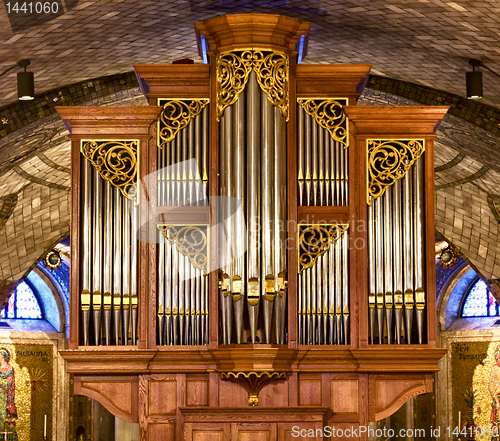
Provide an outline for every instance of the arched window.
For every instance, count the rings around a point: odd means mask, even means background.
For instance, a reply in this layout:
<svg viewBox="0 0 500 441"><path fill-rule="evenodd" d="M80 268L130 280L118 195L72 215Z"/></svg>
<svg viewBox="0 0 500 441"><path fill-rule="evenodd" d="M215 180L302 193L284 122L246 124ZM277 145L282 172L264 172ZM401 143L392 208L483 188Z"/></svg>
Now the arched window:
<svg viewBox="0 0 500 441"><path fill-rule="evenodd" d="M488 288L485 282L478 278L472 285L466 295L462 310L461 317L490 317L499 316L499 307L494 297Z"/></svg>
<svg viewBox="0 0 500 441"><path fill-rule="evenodd" d="M15 291L11 296L7 305L2 311L2 318L11 319L43 319L42 309L38 299L31 285L25 281L23 281L17 285Z"/></svg>

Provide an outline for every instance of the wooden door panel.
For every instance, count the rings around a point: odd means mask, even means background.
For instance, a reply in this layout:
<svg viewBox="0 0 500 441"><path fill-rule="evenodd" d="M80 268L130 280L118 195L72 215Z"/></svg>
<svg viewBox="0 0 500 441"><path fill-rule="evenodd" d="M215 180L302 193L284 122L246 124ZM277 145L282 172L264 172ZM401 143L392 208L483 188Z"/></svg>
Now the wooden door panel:
<svg viewBox="0 0 500 441"><path fill-rule="evenodd" d="M230 430L231 428L229 423L186 423L185 427L184 440L187 441L231 441Z"/></svg>
<svg viewBox="0 0 500 441"><path fill-rule="evenodd" d="M237 441L276 441L277 423L237 423L232 425L231 430L231 434L232 440Z"/></svg>

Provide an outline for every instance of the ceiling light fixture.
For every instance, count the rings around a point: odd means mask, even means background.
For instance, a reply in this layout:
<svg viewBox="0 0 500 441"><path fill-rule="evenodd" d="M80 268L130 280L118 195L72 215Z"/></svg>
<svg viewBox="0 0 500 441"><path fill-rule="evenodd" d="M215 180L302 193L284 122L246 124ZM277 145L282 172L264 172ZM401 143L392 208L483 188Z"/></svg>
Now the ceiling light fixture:
<svg viewBox="0 0 500 441"><path fill-rule="evenodd" d="M34 90L34 76L33 72L27 72L26 69L30 64L30 60L26 59L18 61L17 65L24 68L24 72L20 72L17 74L18 86L18 96L19 100L33 100L35 95Z"/></svg>
<svg viewBox="0 0 500 441"><path fill-rule="evenodd" d="M475 71L476 67L482 66L481 61L473 59L469 59L469 64L473 67L473 71L469 72L466 72L466 93L468 99L481 99L483 96L482 71Z"/></svg>

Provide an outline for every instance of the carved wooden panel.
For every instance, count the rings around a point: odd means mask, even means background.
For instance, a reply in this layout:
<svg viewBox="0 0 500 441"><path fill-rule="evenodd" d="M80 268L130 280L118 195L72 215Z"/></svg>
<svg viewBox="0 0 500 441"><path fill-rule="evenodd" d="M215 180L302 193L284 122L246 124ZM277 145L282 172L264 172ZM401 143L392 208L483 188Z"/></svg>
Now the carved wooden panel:
<svg viewBox="0 0 500 441"><path fill-rule="evenodd" d="M231 441L230 424L226 423L213 423L209 424L191 423L186 423L185 426L184 441Z"/></svg>
<svg viewBox="0 0 500 441"><path fill-rule="evenodd" d="M149 439L150 441L159 440L175 440L175 424L149 424L148 429Z"/></svg>
<svg viewBox="0 0 500 441"><path fill-rule="evenodd" d="M300 376L298 385L299 389L299 406L321 406L322 390L321 378L314 379L304 378L304 376Z"/></svg>
<svg viewBox="0 0 500 441"><path fill-rule="evenodd" d="M280 382L278 383L272 383L264 387L259 394L259 406L264 407L286 407L289 405L288 396L288 387L287 382Z"/></svg>
<svg viewBox="0 0 500 441"><path fill-rule="evenodd" d="M209 406L209 379L208 375L200 378L199 376L192 378L188 376L186 379L186 406Z"/></svg>
<svg viewBox="0 0 500 441"><path fill-rule="evenodd" d="M231 439L235 441L276 441L277 431L277 424L271 423L240 423L231 425Z"/></svg>
<svg viewBox="0 0 500 441"><path fill-rule="evenodd" d="M175 413L177 406L177 384L176 380L149 380L149 415L162 415Z"/></svg>
<svg viewBox="0 0 500 441"><path fill-rule="evenodd" d="M248 394L243 387L237 384L226 381L219 380L219 407L248 407Z"/></svg>
<svg viewBox="0 0 500 441"><path fill-rule="evenodd" d="M331 397L331 406L332 410L335 414L342 413L358 413L358 380L337 380L335 379L330 381Z"/></svg>
<svg viewBox="0 0 500 441"><path fill-rule="evenodd" d="M356 440L361 438L358 431L359 425L357 424L336 424L332 426L332 431L334 431L333 435L335 435L330 438L336 441L351 441ZM353 436L356 434L357 436Z"/></svg>
<svg viewBox="0 0 500 441"><path fill-rule="evenodd" d="M321 422L300 422L296 423L278 423L278 440L283 441L294 441L300 439L304 439L318 441L323 441L322 433L323 425Z"/></svg>

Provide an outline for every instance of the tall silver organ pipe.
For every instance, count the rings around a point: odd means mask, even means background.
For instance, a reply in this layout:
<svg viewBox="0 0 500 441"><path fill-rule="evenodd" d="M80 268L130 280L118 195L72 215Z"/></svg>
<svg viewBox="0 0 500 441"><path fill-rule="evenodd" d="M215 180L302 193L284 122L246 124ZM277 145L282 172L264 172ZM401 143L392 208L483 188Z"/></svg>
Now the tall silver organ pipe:
<svg viewBox="0 0 500 441"><path fill-rule="evenodd" d="M248 124L247 129L247 199L247 210L248 216L247 229L248 233L247 254L247 269L248 281L246 285L246 290L250 327L250 341L255 345L259 311L260 297L260 290L259 285L261 260L259 247L261 242L261 233L260 229L261 209L260 200L261 188L260 176L261 164L260 159L261 155L259 138L260 134L260 102L259 87L255 78L256 73L252 70L248 84L247 111Z"/></svg>
<svg viewBox="0 0 500 441"><path fill-rule="evenodd" d="M303 268L298 277L299 298L298 319L298 332L299 344L306 345L340 345L349 344L349 296L348 273L348 232L341 229L336 239L331 242L327 250L322 254L318 255L316 260L312 267ZM313 232L317 231L314 225L300 226L299 233L299 242L313 244L314 240ZM339 228L335 225L328 227L334 229ZM304 252L304 248L302 245L299 251Z"/></svg>
<svg viewBox="0 0 500 441"><path fill-rule="evenodd" d="M176 242L175 235L184 228L198 240L199 238L198 226L180 225L158 225L157 290L157 344L162 345L201 345L208 344L208 279L206 272L193 264L186 252ZM178 100L160 100L161 105L165 101L164 109L169 109L169 101L173 102L172 106L181 106L184 110L191 104L195 110L185 127L177 131L171 141L163 142L160 122L160 144L157 150L157 163L158 175L157 202L158 206L208 206L207 194L208 174L208 100L185 100L180 105ZM231 295L224 302L232 302ZM134 312L132 308L132 323L134 320Z"/></svg>
<svg viewBox="0 0 500 441"><path fill-rule="evenodd" d="M208 172L208 106L205 106L197 115L193 117L185 128L177 132L173 140L163 143L161 147L157 149L157 167L158 171L157 204L161 206L203 206L208 205L207 194ZM183 165L179 163L189 160L196 160L196 167L190 162Z"/></svg>
<svg viewBox="0 0 500 441"><path fill-rule="evenodd" d="M104 331L104 341L108 346L111 342L111 326L112 290L112 263L109 257L113 255L112 250L113 209L113 192L112 187L109 181L104 181L104 188L105 216L104 225L104 280L103 287Z"/></svg>
<svg viewBox="0 0 500 441"><path fill-rule="evenodd" d="M298 195L298 206L345 206L349 204L348 197L348 152L343 143L334 139L328 130L322 127L313 116L309 115L300 102L297 106L297 117L298 137L297 141ZM316 100L298 100L302 101L311 101L317 104L323 99Z"/></svg>
<svg viewBox="0 0 500 441"><path fill-rule="evenodd" d="M82 255L82 287L80 303L80 308L82 312L83 332L83 343L85 346L89 345L90 325L90 313L92 285L91 278L91 253L92 221L92 207L91 203L92 197L92 167L88 160L82 159L82 186L83 190L82 205L82 240L83 246L81 251Z"/></svg>
<svg viewBox="0 0 500 441"><path fill-rule="evenodd" d="M132 320L131 325L132 326L131 333L131 339L132 345L137 345L138 313L138 279L136 276L138 268L137 265L137 256L138 252L136 236L138 228L138 208L134 203L134 201L128 201L131 218L130 230L132 234L131 235L130 240L131 256L130 254L131 262L131 316Z"/></svg>
<svg viewBox="0 0 500 441"><path fill-rule="evenodd" d="M198 345L207 344L208 308L208 301L206 287L206 278L204 272L191 260L192 254L188 254L182 244L186 240L191 242L195 247L200 244L200 240L207 235L206 225L202 226L186 225L180 226L158 225L157 237L158 241L158 296L157 317L158 345Z"/></svg>
<svg viewBox="0 0 500 441"><path fill-rule="evenodd" d="M423 198L424 186L423 157L416 160L403 177L385 188L385 192L379 197L372 200L369 209L369 260L369 307L371 343L388 344L405 344L425 343L424 317L426 306L423 267L424 237ZM412 337L414 326L414 319L416 319L416 337ZM375 309L378 315L375 320Z"/></svg>
<svg viewBox="0 0 500 441"><path fill-rule="evenodd" d="M115 345L119 345L123 341L122 334L122 268L123 249L124 245L122 241L123 230L122 213L122 207L123 199L118 188L114 188L114 209L113 213L114 217L113 240L113 247L114 251L113 256L113 311L114 339Z"/></svg>
<svg viewBox="0 0 500 441"><path fill-rule="evenodd" d="M285 120L279 108L270 103L266 94L258 85L256 75L252 70L245 89L234 104L226 108L220 122L220 195L238 199L245 221L229 218L236 208L233 198L219 211L224 227L221 236L221 275L220 288L222 335L222 344L241 343L243 338L252 342L285 343L286 277L286 127ZM249 310L249 326L244 330L243 307ZM258 330L258 318L261 305L263 316L263 327ZM248 240L247 253L243 252L246 239ZM226 300L232 298L232 305ZM245 234L245 223L248 229Z"/></svg>
<svg viewBox="0 0 500 441"><path fill-rule="evenodd" d="M103 275L103 243L102 239L103 235L103 181L99 175L94 170L93 207L93 267L93 282L92 301L94 325L94 333L95 345L100 345L101 329L101 317L102 297Z"/></svg>
<svg viewBox="0 0 500 441"><path fill-rule="evenodd" d="M82 314L83 345L118 345L127 344L129 307L132 306L133 323L131 344L136 344L138 319L137 312L138 303L137 254L138 249L134 231L137 226L137 208L134 201L125 198L117 187L113 186L110 181L104 180L88 159L82 156L82 204L81 208L82 230L81 248L82 274L82 290L80 307ZM129 203L136 216L130 221ZM110 141L95 141L105 143ZM91 318L90 308L93 312Z"/></svg>

